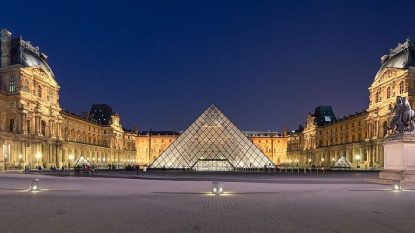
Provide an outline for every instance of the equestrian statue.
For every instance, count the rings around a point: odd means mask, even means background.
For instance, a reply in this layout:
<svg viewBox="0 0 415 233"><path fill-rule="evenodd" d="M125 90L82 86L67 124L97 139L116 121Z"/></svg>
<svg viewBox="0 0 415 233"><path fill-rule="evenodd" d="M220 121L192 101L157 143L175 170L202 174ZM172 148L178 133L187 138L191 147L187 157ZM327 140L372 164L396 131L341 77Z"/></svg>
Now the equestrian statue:
<svg viewBox="0 0 415 233"><path fill-rule="evenodd" d="M406 132L414 132L415 130L415 113L411 108L410 104L407 98L405 97L397 96L395 106L393 110L394 114L390 122L390 124L389 128L392 132L392 134L394 134Z"/></svg>

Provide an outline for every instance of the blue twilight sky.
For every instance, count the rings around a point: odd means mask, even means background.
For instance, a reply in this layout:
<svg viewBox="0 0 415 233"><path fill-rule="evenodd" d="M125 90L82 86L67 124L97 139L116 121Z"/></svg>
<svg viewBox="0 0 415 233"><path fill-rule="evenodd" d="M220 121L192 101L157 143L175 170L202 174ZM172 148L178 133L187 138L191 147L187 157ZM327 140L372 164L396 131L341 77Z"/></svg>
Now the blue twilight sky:
<svg viewBox="0 0 415 233"><path fill-rule="evenodd" d="M60 101L63 108L76 113L88 110L92 103L108 103L120 113L123 125L130 128L137 126L142 130L183 130L211 103L215 103L240 128L246 130L280 130L284 125L292 129L305 121L306 114L319 105L332 105L337 117L363 110L368 104L368 88L380 64L380 57L408 37L415 36L415 1L224 1L76 1L21 1L7 1L0 13L0 28L8 28L16 37L20 34L49 56L49 62L61 87Z"/></svg>

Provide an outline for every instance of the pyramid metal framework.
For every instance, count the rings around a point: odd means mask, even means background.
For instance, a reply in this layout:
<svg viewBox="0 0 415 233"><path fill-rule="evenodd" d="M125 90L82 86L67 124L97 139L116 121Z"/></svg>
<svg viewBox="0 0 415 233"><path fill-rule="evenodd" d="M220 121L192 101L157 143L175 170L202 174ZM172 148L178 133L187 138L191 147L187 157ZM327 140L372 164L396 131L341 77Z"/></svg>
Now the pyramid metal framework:
<svg viewBox="0 0 415 233"><path fill-rule="evenodd" d="M334 164L333 168L345 168L350 169L351 167L351 163L345 156L341 156L338 161Z"/></svg>
<svg viewBox="0 0 415 233"><path fill-rule="evenodd" d="M238 129L213 103L209 108L202 113L156 160L149 166L152 168L180 169L184 168L198 170L240 170L250 168L274 168L275 166L271 160L265 155L247 138L245 134Z"/></svg>
<svg viewBox="0 0 415 233"><path fill-rule="evenodd" d="M74 164L75 168L77 166L81 166L86 165L91 166L91 164L88 160L88 159L81 155L75 162Z"/></svg>

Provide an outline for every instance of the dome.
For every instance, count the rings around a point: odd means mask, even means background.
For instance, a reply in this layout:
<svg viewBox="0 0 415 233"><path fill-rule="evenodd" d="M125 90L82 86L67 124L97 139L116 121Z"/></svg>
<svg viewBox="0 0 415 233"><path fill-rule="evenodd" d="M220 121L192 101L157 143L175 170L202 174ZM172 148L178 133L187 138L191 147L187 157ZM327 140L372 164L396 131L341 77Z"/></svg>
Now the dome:
<svg viewBox="0 0 415 233"><path fill-rule="evenodd" d="M12 64L20 64L26 67L42 67L46 71L50 73L53 79L55 79L54 74L47 62L47 56L44 54L39 52L39 48L32 45L29 41L24 41L21 37L19 38L13 39L12 43L11 54L12 60Z"/></svg>
<svg viewBox="0 0 415 233"><path fill-rule="evenodd" d="M384 69L388 68L409 69L409 67L415 67L415 45L409 38L402 44L399 43L397 47L393 49L390 50L390 53L381 57L381 62L382 64L380 68L375 77L375 81Z"/></svg>

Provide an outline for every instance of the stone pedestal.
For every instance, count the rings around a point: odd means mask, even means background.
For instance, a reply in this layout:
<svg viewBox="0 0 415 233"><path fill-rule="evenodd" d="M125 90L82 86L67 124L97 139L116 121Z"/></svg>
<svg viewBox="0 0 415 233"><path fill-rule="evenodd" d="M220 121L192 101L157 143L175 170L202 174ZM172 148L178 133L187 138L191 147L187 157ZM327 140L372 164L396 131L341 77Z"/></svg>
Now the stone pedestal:
<svg viewBox="0 0 415 233"><path fill-rule="evenodd" d="M403 133L389 136L384 139L384 170L380 174L380 179L396 180L400 180L403 182L409 183L407 182L415 183L415 133Z"/></svg>

